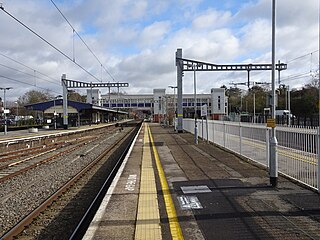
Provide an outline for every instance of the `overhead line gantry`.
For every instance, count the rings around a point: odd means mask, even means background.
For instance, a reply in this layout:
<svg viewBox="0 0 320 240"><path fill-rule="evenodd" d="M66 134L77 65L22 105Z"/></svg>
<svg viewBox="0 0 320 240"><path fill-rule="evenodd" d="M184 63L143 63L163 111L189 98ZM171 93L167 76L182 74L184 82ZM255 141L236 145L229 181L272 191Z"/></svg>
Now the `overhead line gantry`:
<svg viewBox="0 0 320 240"><path fill-rule="evenodd" d="M75 80L71 80L66 78L66 74L62 74L61 82L63 87L63 124L65 129L69 128L68 127L68 117L67 98L68 88L105 88L105 87L109 88L109 96L110 94L110 87L114 87L118 88L118 93L120 87L129 87L129 83L111 82L104 83L102 82L93 83L91 82L83 82Z"/></svg>
<svg viewBox="0 0 320 240"><path fill-rule="evenodd" d="M178 125L177 129L178 133L183 131L182 121L183 117L182 98L182 79L184 71L247 71L248 75L248 79L247 83L248 89L250 86L250 71L259 71L272 70L272 63L260 64L216 64L184 58L182 56L182 49L177 49L176 54L177 78L178 96L178 100L177 102L178 106L177 110L178 118ZM281 63L276 64L276 68L279 72L287 69L287 64Z"/></svg>

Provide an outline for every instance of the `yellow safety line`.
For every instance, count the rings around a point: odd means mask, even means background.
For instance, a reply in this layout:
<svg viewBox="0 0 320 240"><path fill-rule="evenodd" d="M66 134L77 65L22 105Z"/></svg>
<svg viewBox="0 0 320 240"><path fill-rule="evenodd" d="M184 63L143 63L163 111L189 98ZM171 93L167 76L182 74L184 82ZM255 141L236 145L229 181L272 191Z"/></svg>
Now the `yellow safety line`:
<svg viewBox="0 0 320 240"><path fill-rule="evenodd" d="M154 143L151 131L149 126L148 124L148 129L150 140L152 147L158 172L162 189L166 209L169 221L170 230L171 234L173 240L180 239L178 240L182 240L184 239L180 225L177 216L173 201L171 196L170 191L165 175L164 171L162 167L158 153Z"/></svg>
<svg viewBox="0 0 320 240"><path fill-rule="evenodd" d="M160 218L156 186L155 177L154 171L152 163L152 158L147 126L145 125L143 150L141 170L141 176L139 196L138 206L136 227L135 234L135 239L143 240L148 239L153 240L158 240L162 239L160 223Z"/></svg>

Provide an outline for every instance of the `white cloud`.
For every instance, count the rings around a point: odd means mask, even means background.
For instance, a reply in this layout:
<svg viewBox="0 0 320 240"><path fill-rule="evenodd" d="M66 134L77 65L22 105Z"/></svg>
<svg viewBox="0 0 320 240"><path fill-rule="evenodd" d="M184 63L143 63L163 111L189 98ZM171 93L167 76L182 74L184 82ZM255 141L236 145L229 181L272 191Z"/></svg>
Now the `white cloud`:
<svg viewBox="0 0 320 240"><path fill-rule="evenodd" d="M204 13L194 19L192 23L194 29L203 29L201 28L211 29L218 28L226 25L231 19L231 13L229 12L220 12L210 9Z"/></svg>
<svg viewBox="0 0 320 240"><path fill-rule="evenodd" d="M139 18L143 17L146 13L148 5L148 1L144 0L135 0L137 1L132 1L132 5L133 5L131 8L131 16L136 19Z"/></svg>
<svg viewBox="0 0 320 240"><path fill-rule="evenodd" d="M164 38L167 33L168 35L168 33L170 29L170 23L167 21L163 22L155 22L148 26L143 29L140 35L139 42L138 40L138 44L143 50L143 48L147 48L150 46L158 45Z"/></svg>
<svg viewBox="0 0 320 240"><path fill-rule="evenodd" d="M271 4L270 0L247 1L238 9L215 8L215 2L208 0L179 1L161 0L139 0L135 1L125 0L94 0L90 1L61 1L57 4L93 51L117 81L130 82L130 88L124 91L131 93L139 92L152 93L152 88L165 88L176 83L175 50L182 47L184 57L214 63L271 62ZM0 12L1 52L35 69L51 76L60 84L61 74L66 73L69 78L85 81L96 81L86 73L2 12ZM283 61L289 60L318 49L318 1L282 0L277 2L277 57ZM34 29L42 36L69 56L73 58L73 46L72 31L51 3L42 1L20 0L4 1L5 9ZM228 84L233 81L246 82L246 73L199 73L198 92L209 92L210 88ZM75 43L75 56L78 63L100 79L101 75L101 66L77 37ZM313 56L313 64L308 57L290 64L288 70L282 72L283 76L310 70L310 65L315 65L317 58ZM8 93L8 97L15 98L30 86L11 81L0 79L0 83L11 84L15 90ZM0 73L32 84L35 80L30 76L24 76L11 70L0 67ZM192 74L186 73L184 80L184 91L192 92ZM0 63L29 72L32 76L32 71L24 68L0 56ZM37 83L56 91L61 91L61 86L38 80ZM267 81L271 73L258 73L253 75L256 81ZM103 80L110 81L108 74L103 71ZM297 81L289 80L286 83L294 85ZM305 83L300 80L298 84Z"/></svg>
<svg viewBox="0 0 320 240"><path fill-rule="evenodd" d="M270 49L271 37L271 23L265 20L259 19L245 25L241 30L243 36L241 39L241 47L245 49L249 52L257 50L265 50Z"/></svg>

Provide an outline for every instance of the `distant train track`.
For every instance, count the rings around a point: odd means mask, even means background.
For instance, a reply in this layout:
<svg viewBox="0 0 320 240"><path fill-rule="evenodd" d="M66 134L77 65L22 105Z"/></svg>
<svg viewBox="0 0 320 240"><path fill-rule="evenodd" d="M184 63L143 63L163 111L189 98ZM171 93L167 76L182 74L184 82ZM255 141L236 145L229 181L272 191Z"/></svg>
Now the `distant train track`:
<svg viewBox="0 0 320 240"><path fill-rule="evenodd" d="M18 154L10 155L4 158L0 158L1 163L0 166L0 183L10 178L23 173L40 165L45 164L62 156L76 150L96 139L96 136L91 136L89 137L83 137L71 140L71 141L60 142L57 144L53 144L50 146L45 146L42 148L38 148L33 151L23 150L20 155Z"/></svg>

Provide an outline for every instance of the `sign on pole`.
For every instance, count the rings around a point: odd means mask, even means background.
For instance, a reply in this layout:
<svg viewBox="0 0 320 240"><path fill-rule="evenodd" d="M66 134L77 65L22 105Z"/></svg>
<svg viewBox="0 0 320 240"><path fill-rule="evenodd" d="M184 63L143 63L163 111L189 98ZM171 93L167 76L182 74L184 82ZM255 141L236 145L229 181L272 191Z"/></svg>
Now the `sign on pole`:
<svg viewBox="0 0 320 240"><path fill-rule="evenodd" d="M207 116L207 104L203 105L201 107L201 117Z"/></svg>

